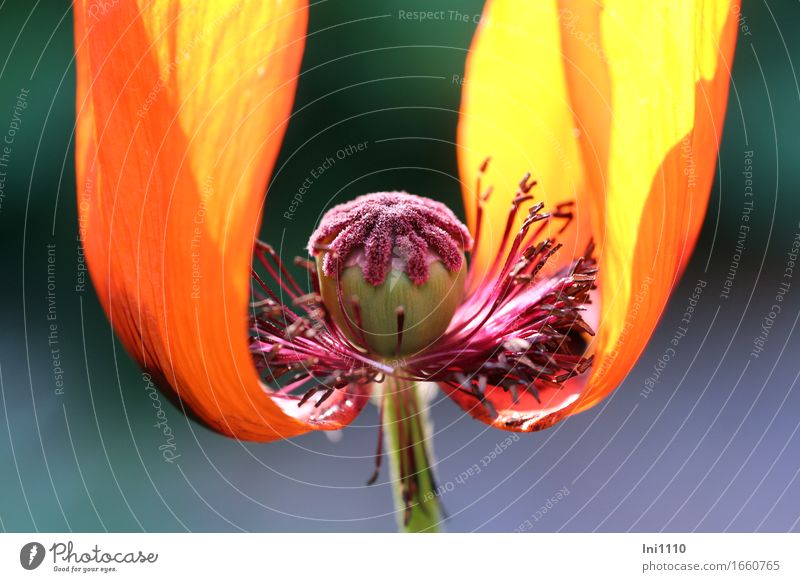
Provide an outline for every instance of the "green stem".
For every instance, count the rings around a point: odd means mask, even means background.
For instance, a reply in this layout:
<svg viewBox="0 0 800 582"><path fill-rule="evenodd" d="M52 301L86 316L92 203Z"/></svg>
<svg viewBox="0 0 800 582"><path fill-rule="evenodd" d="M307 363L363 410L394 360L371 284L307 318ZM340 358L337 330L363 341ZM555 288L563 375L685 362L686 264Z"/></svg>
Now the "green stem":
<svg viewBox="0 0 800 582"><path fill-rule="evenodd" d="M400 528L406 532L435 532L440 530L443 512L440 501L436 494L436 485L432 464L430 425L425 407L421 406L417 384L388 377L384 384L383 404L384 408L383 427L390 464L394 498Z"/></svg>

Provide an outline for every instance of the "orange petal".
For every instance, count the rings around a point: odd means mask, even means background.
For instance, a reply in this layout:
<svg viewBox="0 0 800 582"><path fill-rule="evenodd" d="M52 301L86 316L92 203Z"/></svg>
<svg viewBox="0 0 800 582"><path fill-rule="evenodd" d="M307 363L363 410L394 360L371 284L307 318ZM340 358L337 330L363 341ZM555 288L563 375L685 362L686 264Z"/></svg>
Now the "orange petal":
<svg viewBox="0 0 800 582"><path fill-rule="evenodd" d="M105 4L84 0L75 6L78 71L77 164L81 234L92 278L101 301L119 337L143 366L168 384L193 411L216 430L242 439L269 440L303 433L313 426L285 415L262 389L249 353L246 324L253 240L259 229L263 197L292 106L307 24L306 0L275 2L187 2L159 0Z"/></svg>
<svg viewBox="0 0 800 582"><path fill-rule="evenodd" d="M689 1L665 3L610 0L600 10L589 3L561 0L562 10L574 10L579 16L579 30L562 33L567 76L575 116L589 129L581 145L595 209L605 207L605 213L591 213L599 249L601 312L592 378L576 409L582 411L598 401L621 382L641 355L693 250L704 217L714 173L725 112L737 24L738 2ZM578 31L593 31L601 40L602 52L588 48Z"/></svg>
<svg viewBox="0 0 800 582"><path fill-rule="evenodd" d="M458 159L468 225L475 232L476 206L475 182L480 165L488 155L492 158L483 186L491 184L494 189L485 208L478 252L473 258L474 264L483 274L498 254L509 208L520 180L527 171L539 182L532 193L551 210L556 204L577 200L585 190L584 175L577 138L581 131L571 114L559 36L558 12L555 2L513 2L502 0L488 0L468 56L463 84L460 121L458 128ZM590 237L589 217L581 201L576 222L561 239L565 246L554 260L563 265L583 251ZM512 233L516 233L526 212L521 212Z"/></svg>

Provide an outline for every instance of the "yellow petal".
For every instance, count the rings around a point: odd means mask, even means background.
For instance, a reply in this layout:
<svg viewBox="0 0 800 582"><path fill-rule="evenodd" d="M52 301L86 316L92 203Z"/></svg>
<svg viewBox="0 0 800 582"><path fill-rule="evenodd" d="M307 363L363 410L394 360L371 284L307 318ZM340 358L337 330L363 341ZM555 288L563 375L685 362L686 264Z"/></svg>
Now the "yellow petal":
<svg viewBox="0 0 800 582"><path fill-rule="evenodd" d="M608 0L601 8L591 3L562 0L561 8L579 13L578 28L562 33L566 74L575 115L589 130L580 143L589 184L595 209L604 207L606 211L591 213L598 246L600 271L601 315L595 352L596 358L589 387L577 408L581 411L599 400L623 380L644 349L691 254L704 217L714 173L727 100L731 64L735 42L738 2L720 1L640 2L624 0ZM590 30L601 38L602 51L593 50L580 40Z"/></svg>
<svg viewBox="0 0 800 582"><path fill-rule="evenodd" d="M560 265L579 255L591 234L598 244L601 319L594 349L596 358L590 383L577 402L563 404L581 411L596 402L621 382L644 348L691 253L705 214L725 112L739 1L661 0L646 2L639 0L514 2L495 0L488 2L468 60L459 129L459 157L467 214L474 228L475 206L472 184L482 157L492 155L493 172L483 182L497 186L486 211L495 246L485 245L476 261L485 268L499 251L496 233L501 231L518 176L529 168L540 183L538 192L549 206L570 197L577 201L578 220L561 255Z"/></svg>
<svg viewBox="0 0 800 582"><path fill-rule="evenodd" d="M490 183L494 189L486 207L480 238L480 248L473 260L480 272L485 272L492 260L501 252L500 245L510 205L520 180L527 171L539 182L532 192L551 209L557 204L576 200L585 190L583 169L577 139L581 131L572 116L563 65L559 34L558 8L554 2L513 2L502 0L490 0L486 6L468 56L463 84L460 122L458 128L458 158L468 224L475 233L476 203L475 181L480 165L486 157L491 156L488 174L483 181L484 187ZM563 239L565 246L555 259L563 264L584 250L590 235L588 215L582 202L578 208L578 219ZM524 216L523 211L511 233L515 234Z"/></svg>

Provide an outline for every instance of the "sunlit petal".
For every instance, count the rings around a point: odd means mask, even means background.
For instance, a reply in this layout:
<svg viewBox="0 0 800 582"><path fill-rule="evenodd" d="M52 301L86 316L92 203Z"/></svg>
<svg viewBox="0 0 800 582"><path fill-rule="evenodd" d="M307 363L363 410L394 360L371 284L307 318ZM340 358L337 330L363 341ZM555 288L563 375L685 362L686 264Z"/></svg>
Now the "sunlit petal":
<svg viewBox="0 0 800 582"><path fill-rule="evenodd" d="M533 193L552 210L557 204L576 200L585 192L584 177L578 142L582 130L576 124L571 113L560 43L559 12L555 2L511 2L503 0L490 0L486 5L468 56L462 91L461 117L458 129L458 157L468 223L474 234L476 214L476 194L474 186L479 167L487 155L492 158L483 186L492 185L493 191L486 205L479 252L473 261L485 271L498 253L509 207L523 174L530 171L538 184ZM560 238L566 247L551 263L554 268L568 263L584 249L590 236L588 213L581 202L572 228ZM523 214L517 218L513 231L519 229Z"/></svg>
<svg viewBox="0 0 800 582"><path fill-rule="evenodd" d="M602 52L592 50L575 35L563 34L567 77L576 119L589 130L581 144L593 199L603 199L605 212L592 212L593 227L599 247L601 310L595 363L589 389L582 397L579 410L590 406L621 383L644 349L691 254L704 217L714 173L727 100L731 64L735 42L738 2L721 1L643 2L610 0L600 9L588 3L562 1L562 10L575 10L584 32L594 32L602 41Z"/></svg>
<svg viewBox="0 0 800 582"><path fill-rule="evenodd" d="M585 410L620 383L643 350L690 255L705 214L726 105L739 2L647 2L615 0L604 2L560 1L521 3L494 0L487 5L468 60L459 130L459 163L465 183L465 206L474 227L475 207L472 185L482 157L492 155L494 171L483 182L496 185L485 214L495 233L501 228L519 175L529 169L540 182L539 193L549 206L569 198L577 200L577 219L559 265L579 255L590 234L597 242L600 274L599 337L592 347L596 358L589 387L572 406ZM500 249L488 243L476 261L485 266Z"/></svg>
<svg viewBox="0 0 800 582"><path fill-rule="evenodd" d="M311 426L284 414L263 391L251 359L246 326L253 240L258 231L263 197L291 108L303 47L308 13L305 1L263 2L186 2L172 1L101 3L83 1L75 4L78 65L77 164L81 233L94 285L119 337L144 367L168 383L190 408L215 429L240 438L268 440L305 432Z"/></svg>

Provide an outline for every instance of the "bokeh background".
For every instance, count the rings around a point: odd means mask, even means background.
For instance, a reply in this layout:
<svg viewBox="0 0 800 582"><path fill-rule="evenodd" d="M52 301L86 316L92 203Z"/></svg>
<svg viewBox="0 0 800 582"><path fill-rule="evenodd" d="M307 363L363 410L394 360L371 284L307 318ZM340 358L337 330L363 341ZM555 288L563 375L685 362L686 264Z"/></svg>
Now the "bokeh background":
<svg viewBox="0 0 800 582"><path fill-rule="evenodd" d="M476 475L459 477L509 436L467 418L445 398L432 403L438 473L450 531L783 531L800 529L800 402L797 322L800 315L800 277L793 281L758 359L750 354L776 293L800 219L800 91L793 61L800 55L800 5L795 1L745 0L717 180L697 251L645 354L622 386L600 405L545 432L523 435ZM350 428L331 438L319 433L270 444L239 443L210 432L161 396L162 409L174 434L175 460L167 463L159 447L165 445L145 379L114 337L91 289L75 290L80 280L73 159L74 75L70 2L0 1L0 134L7 133L21 92L26 105L13 141L0 203L0 245L3 265L0 298L0 528L7 531L395 531L387 474L374 487L363 486L372 469L377 415L372 407ZM440 199L462 214L453 142L461 87L451 79L462 73L475 22L456 19L419 23L399 19L399 10L456 10L475 17L483 2L448 0L360 2L330 0L314 4L293 118L270 191L266 214L282 214L312 167L348 144L367 142L366 150L338 162L313 185L292 222L267 220L262 235L289 256L301 253L313 224L332 199L348 199L368 191L401 188ZM735 257L744 203L746 152L752 152L754 209L729 299L719 297L729 268ZM650 392L647 382L670 344L697 280L707 281L688 331ZM53 349L57 349L61 379L54 372ZM47 320L55 301L55 320Z"/></svg>

